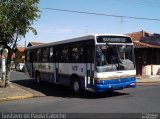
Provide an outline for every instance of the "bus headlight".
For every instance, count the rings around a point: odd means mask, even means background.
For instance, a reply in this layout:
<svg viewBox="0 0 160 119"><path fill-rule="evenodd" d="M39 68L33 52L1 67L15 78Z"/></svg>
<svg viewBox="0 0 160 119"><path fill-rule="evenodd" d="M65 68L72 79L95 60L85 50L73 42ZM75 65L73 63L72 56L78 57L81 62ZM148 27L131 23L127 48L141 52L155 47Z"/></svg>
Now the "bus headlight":
<svg viewBox="0 0 160 119"><path fill-rule="evenodd" d="M96 78L98 79L94 79L96 80L96 84L103 84L101 85L105 84L108 84L108 81L107 80L103 80L99 78Z"/></svg>
<svg viewBox="0 0 160 119"><path fill-rule="evenodd" d="M95 78L95 80L96 84L100 84L101 79L97 78Z"/></svg>

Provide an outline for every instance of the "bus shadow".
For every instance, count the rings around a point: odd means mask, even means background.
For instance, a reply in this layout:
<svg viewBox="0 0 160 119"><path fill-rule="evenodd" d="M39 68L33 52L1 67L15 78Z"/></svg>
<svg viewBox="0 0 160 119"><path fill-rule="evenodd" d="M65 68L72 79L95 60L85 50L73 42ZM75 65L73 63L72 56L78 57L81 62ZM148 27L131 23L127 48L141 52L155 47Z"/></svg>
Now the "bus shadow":
<svg viewBox="0 0 160 119"><path fill-rule="evenodd" d="M82 93L81 95L77 96L75 96L72 92L72 90L68 87L60 85L50 83L46 82L41 83L43 84L38 84L34 81L36 80L30 79L24 79L22 80L17 80L11 81L14 83L18 85L22 88L27 90L31 92L36 96L38 97L39 96L51 96L67 98L75 98L92 99L104 98L115 97L120 96L129 95L128 93L116 92L117 91L110 93L111 92L99 93L87 92L87 91Z"/></svg>

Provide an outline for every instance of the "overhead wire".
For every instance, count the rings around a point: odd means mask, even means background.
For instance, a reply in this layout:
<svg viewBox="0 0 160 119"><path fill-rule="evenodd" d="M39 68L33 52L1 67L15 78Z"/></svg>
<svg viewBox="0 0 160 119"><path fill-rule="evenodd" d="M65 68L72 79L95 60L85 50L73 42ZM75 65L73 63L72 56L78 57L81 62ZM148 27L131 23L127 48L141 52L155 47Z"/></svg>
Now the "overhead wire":
<svg viewBox="0 0 160 119"><path fill-rule="evenodd" d="M156 21L160 21L160 19L156 18L149 18L141 17L127 16L119 15L109 14L101 13L89 12L83 11L71 10L65 9L51 8L40 8L46 10L50 10L64 12L76 13L81 14L86 14L93 15L102 16L115 17L120 18L135 19L141 20Z"/></svg>

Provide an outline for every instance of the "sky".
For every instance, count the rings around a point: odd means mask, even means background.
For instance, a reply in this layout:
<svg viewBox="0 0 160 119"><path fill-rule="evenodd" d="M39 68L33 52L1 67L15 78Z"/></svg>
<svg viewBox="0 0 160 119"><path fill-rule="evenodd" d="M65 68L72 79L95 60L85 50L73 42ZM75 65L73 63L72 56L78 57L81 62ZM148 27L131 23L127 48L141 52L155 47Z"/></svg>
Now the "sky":
<svg viewBox="0 0 160 119"><path fill-rule="evenodd" d="M38 34L34 35L33 33L29 32L24 39L21 40L18 44L24 47L25 43L32 42L42 42L46 43L58 41L82 36L92 34L96 34L98 33L103 34L125 34L139 31L143 30L152 33L160 33L160 20L159 21L135 19L131 19L118 17L102 16L96 15L82 14L60 11L45 9L43 8L48 8L68 10L97 13L104 14L124 16L132 17L136 17L151 18L160 19L160 1L158 0L40 0L39 7L41 12L40 13L41 17L36 21L34 22L33 27L37 29Z"/></svg>

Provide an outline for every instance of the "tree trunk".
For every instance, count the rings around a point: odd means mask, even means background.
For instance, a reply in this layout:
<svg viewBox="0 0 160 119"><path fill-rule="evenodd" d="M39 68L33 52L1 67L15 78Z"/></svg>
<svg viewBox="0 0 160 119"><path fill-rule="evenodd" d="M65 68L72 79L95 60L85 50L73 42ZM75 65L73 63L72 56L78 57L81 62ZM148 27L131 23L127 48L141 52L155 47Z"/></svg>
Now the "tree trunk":
<svg viewBox="0 0 160 119"><path fill-rule="evenodd" d="M5 87L9 86L10 82L10 77L11 65L12 55L16 46L16 45L18 38L18 33L16 36L16 39L14 43L12 48L9 46L8 45L6 42L5 47L6 48L8 49L8 54L6 62L6 69L5 82Z"/></svg>
<svg viewBox="0 0 160 119"><path fill-rule="evenodd" d="M5 83L5 87L9 86L9 85L10 81L9 83L10 79L10 65L9 68L7 65L6 67L6 74Z"/></svg>
<svg viewBox="0 0 160 119"><path fill-rule="evenodd" d="M6 72L5 83L5 87L9 86L10 81L10 77L11 65L12 51L10 50L8 50L8 55L6 63Z"/></svg>
<svg viewBox="0 0 160 119"><path fill-rule="evenodd" d="M6 52L4 48L2 49L1 58L1 74L0 87L5 87L6 77L5 78L6 74L6 60L5 55L6 53L4 52Z"/></svg>

